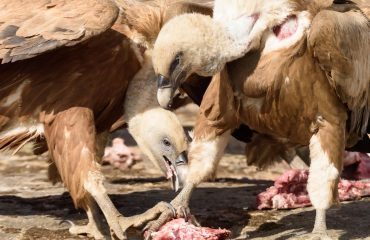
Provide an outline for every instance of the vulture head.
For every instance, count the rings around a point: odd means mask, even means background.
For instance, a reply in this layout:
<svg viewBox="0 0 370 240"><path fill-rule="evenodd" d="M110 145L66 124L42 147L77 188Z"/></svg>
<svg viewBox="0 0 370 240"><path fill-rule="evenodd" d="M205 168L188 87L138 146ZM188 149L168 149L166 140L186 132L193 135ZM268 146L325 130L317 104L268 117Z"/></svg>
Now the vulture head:
<svg viewBox="0 0 370 240"><path fill-rule="evenodd" d="M182 186L182 177L186 171L188 162L187 157L188 139L182 126L175 114L160 107L157 107L146 111L136 116L130 121L129 126L130 131L134 137L144 154L153 162L155 166L159 167L166 177L171 180L173 189L176 191Z"/></svg>
<svg viewBox="0 0 370 240"><path fill-rule="evenodd" d="M309 25L309 16L307 11L303 11L303 8L298 1L286 0L271 1L267 0L215 0L213 18L202 14L183 14L172 19L163 26L155 42L153 52L153 65L158 78L158 89L157 96L159 104L165 108L170 108L172 99L183 82L193 73L203 76L213 76L223 68L226 63L241 57L253 50L263 50L268 43L268 49L273 49L282 44L289 44L291 38L302 38L302 33Z"/></svg>

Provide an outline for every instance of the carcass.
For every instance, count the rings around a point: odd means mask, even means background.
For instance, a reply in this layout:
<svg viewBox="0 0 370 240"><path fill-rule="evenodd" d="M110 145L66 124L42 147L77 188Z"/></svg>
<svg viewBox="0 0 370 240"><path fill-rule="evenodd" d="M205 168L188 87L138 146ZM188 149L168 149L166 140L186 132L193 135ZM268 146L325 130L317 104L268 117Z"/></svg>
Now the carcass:
<svg viewBox="0 0 370 240"><path fill-rule="evenodd" d="M188 222L182 218L178 218L180 219L175 219L167 223L160 228L159 231L151 233L152 240L225 240L229 238L231 233L227 230L223 229L215 229L204 227L198 227Z"/></svg>
<svg viewBox="0 0 370 240"><path fill-rule="evenodd" d="M282 175L275 181L274 185L263 192L257 195L257 209L287 209L304 207L312 205L307 191L307 183L309 174L308 170L289 170ZM345 201L358 199L362 197L370 195L370 180L351 181L349 180L341 179L338 184L339 198L340 201Z"/></svg>

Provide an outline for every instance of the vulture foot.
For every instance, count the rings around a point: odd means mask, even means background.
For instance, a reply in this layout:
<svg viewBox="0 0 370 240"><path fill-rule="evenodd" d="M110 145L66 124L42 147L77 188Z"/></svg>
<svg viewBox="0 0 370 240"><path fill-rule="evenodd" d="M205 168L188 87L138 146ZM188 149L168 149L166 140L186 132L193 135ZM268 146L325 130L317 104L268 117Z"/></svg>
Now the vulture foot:
<svg viewBox="0 0 370 240"><path fill-rule="evenodd" d="M300 235L298 239L307 240L332 240L332 238L325 232L320 233L316 232L311 232L313 233L303 234L305 235Z"/></svg>
<svg viewBox="0 0 370 240"><path fill-rule="evenodd" d="M119 219L119 222L122 230L125 231L129 228L132 227L139 227L158 217L158 215L164 212L169 212L171 216L171 220L176 214L175 209L173 208L171 204L164 202L160 202L157 204L152 208L141 214L129 217L125 217L121 216Z"/></svg>
<svg viewBox="0 0 370 240"><path fill-rule="evenodd" d="M299 239L302 239L307 240L305 239L312 240L331 240L332 238L327 234L326 219L326 210L318 209L316 209L316 215L314 228L312 232L312 233L301 235L303 236L299 236Z"/></svg>
<svg viewBox="0 0 370 240"><path fill-rule="evenodd" d="M100 217L97 206L96 205L93 201L90 201L87 207L86 213L89 221L87 225L85 225L79 226L70 221L62 221L62 223L65 222L69 223L72 226L69 228L69 232L74 235L86 235L94 238L95 239L109 239L103 233L102 228L103 230L103 224L101 221L102 218Z"/></svg>
<svg viewBox="0 0 370 240"><path fill-rule="evenodd" d="M90 222L86 225L80 226L74 225L76 224L71 223L72 226L69 228L69 232L74 235L86 235L95 239L99 240L104 239L109 239L105 236L104 236L97 226L97 225L91 222Z"/></svg>
<svg viewBox="0 0 370 240"><path fill-rule="evenodd" d="M187 220L185 221L189 221L196 226L200 226L200 225L193 215L191 215L190 210L188 206L184 204L177 204L175 200L171 202L171 208L168 208L161 212L160 216L155 220L151 221L144 227L143 231L145 236L145 240L150 240L151 238L152 233L158 231L161 226L162 226L169 221L176 217L179 218L183 218Z"/></svg>

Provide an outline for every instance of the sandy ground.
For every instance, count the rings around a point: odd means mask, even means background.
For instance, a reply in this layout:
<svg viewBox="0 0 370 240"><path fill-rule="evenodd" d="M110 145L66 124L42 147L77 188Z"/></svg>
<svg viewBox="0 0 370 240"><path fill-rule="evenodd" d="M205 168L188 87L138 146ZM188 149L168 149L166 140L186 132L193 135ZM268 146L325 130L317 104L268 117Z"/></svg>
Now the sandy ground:
<svg viewBox="0 0 370 240"><path fill-rule="evenodd" d="M242 145L235 143L229 147L229 154L225 155L220 164L217 177L214 181L202 184L194 194L190 206L193 213L204 226L227 228L231 230L235 239L299 239L298 235L311 231L314 219L314 212L312 208L278 211L260 211L254 210L256 195L271 185L273 180L287 168L287 164L279 164L266 171L258 171L252 167L246 167L244 155L236 154L242 150ZM79 239L87 237L70 235L68 231L68 225L60 221L70 220L77 224L83 224L87 223L86 217L83 211L75 210L69 195L60 183L54 186L47 180L47 157L36 157L26 153L15 156L0 155L0 240L15 239ZM106 187L114 203L121 213L127 216L140 213L153 206L159 201L170 201L175 195L170 188L170 184L161 175L148 161L142 161L129 170L123 172L113 169L109 166L103 166L103 171L106 177ZM335 239L370 239L370 197L358 201L342 203L340 207L333 207L328 214L328 226L330 230L330 235ZM137 232L130 230L129 239L141 239Z"/></svg>

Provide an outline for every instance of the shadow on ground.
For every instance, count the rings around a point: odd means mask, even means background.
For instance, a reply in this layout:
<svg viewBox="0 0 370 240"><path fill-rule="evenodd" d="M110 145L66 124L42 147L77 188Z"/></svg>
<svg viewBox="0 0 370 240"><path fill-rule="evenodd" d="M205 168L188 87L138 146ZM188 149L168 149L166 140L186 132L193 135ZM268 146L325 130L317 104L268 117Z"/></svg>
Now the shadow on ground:
<svg viewBox="0 0 370 240"><path fill-rule="evenodd" d="M369 239L370 233L369 223L370 209L369 201L365 200L361 201L345 203L334 207L329 210L327 216L327 225L328 229L342 232L338 239L342 240L355 239ZM303 231L308 233L312 230L315 216L315 212L312 208L308 208L313 210L311 210L300 212L295 211L295 213L291 213L277 221L271 222L270 221L262 224L255 230L247 233L251 239L258 238L265 238L282 232L288 230L292 231L274 239L278 240L282 240L299 235ZM289 212L289 210L284 210L282 211L275 211L278 212Z"/></svg>

